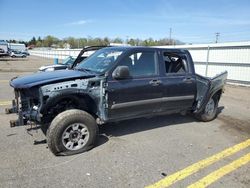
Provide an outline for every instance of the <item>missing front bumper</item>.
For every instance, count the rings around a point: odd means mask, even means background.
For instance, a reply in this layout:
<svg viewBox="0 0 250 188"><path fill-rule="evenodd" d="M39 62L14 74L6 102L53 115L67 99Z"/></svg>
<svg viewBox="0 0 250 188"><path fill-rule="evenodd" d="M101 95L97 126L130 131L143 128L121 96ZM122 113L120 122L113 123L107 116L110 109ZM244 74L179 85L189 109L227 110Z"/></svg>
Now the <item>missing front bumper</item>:
<svg viewBox="0 0 250 188"><path fill-rule="evenodd" d="M14 127L19 126L27 125L27 121L23 116L23 115L22 111L19 111L18 114L18 119L14 120L10 120L10 127Z"/></svg>
<svg viewBox="0 0 250 188"><path fill-rule="evenodd" d="M10 127L13 127L25 125L27 124L27 119L26 121L23 115L23 113L21 109L20 102L20 93L17 91L15 91L15 99L12 100L12 107L10 108L6 108L5 111L6 114L10 114L14 113L18 114L18 119L14 120L10 120Z"/></svg>

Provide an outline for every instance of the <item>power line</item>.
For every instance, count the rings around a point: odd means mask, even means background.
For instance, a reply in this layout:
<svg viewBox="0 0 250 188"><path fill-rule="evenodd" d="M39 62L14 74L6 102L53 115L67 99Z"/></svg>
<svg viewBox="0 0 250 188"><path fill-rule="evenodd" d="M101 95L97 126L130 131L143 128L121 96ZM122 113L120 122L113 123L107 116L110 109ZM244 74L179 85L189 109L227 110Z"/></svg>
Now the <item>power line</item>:
<svg viewBox="0 0 250 188"><path fill-rule="evenodd" d="M172 28L170 28L169 31L169 37L170 43L172 43L171 40L172 42L171 36L172 38Z"/></svg>

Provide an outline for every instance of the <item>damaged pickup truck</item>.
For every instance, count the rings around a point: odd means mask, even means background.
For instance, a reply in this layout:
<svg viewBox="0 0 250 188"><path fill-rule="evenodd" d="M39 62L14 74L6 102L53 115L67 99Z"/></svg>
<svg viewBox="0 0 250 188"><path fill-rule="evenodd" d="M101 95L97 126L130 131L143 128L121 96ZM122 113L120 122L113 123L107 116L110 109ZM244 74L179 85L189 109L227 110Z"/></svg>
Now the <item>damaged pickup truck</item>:
<svg viewBox="0 0 250 188"><path fill-rule="evenodd" d="M202 121L210 121L216 118L218 103L223 92L223 88L227 77L227 72L222 73L212 78L203 77L195 73L194 66L191 55L187 50L181 49L169 49L142 47L105 47L97 51L70 70L61 70L50 72L43 72L17 78L11 80L10 85L14 88L15 98L11 112L18 113L19 117L17 121L11 121L11 126L24 125L31 123L35 123L42 126L49 125L46 129L47 142L50 149L55 155L69 155L79 153L88 150L94 146L98 136L98 125L106 123L142 117L176 113L191 113L197 118Z"/></svg>

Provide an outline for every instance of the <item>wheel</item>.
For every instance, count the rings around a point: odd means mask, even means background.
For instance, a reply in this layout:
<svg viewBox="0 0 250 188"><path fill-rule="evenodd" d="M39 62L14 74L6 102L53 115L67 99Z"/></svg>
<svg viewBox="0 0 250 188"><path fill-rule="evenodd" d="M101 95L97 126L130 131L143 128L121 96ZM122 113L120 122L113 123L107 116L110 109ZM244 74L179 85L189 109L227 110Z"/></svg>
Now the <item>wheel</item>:
<svg viewBox="0 0 250 188"><path fill-rule="evenodd" d="M211 121L217 117L217 112L218 102L218 98L215 96L214 96L210 98L206 105L204 109L201 113L196 115L196 117L200 120L205 122L210 121Z"/></svg>
<svg viewBox="0 0 250 188"><path fill-rule="evenodd" d="M47 141L49 149L56 155L71 155L84 152L94 147L95 142L98 135L98 127L94 118L88 113L84 111L80 110L72 109L73 110L68 110L61 113L56 116L51 123L48 129L47 134Z"/></svg>

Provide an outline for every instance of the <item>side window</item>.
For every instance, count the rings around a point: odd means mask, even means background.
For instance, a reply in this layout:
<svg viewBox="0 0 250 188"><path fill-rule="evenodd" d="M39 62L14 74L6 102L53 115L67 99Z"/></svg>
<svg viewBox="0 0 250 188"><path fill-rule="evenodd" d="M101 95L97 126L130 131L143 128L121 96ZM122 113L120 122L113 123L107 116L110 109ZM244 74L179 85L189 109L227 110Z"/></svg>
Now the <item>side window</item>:
<svg viewBox="0 0 250 188"><path fill-rule="evenodd" d="M187 63L186 59L183 58L175 54L167 53L169 52L165 52L163 53L163 57L165 64L165 70L167 74L183 74L187 72L188 70Z"/></svg>
<svg viewBox="0 0 250 188"><path fill-rule="evenodd" d="M128 66L130 73L130 74L132 77L145 76L156 75L157 73L157 55L156 53L152 51L153 52L137 52L130 55L124 58L120 64L121 65Z"/></svg>

